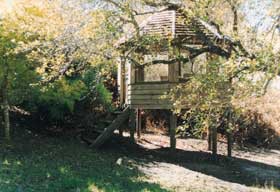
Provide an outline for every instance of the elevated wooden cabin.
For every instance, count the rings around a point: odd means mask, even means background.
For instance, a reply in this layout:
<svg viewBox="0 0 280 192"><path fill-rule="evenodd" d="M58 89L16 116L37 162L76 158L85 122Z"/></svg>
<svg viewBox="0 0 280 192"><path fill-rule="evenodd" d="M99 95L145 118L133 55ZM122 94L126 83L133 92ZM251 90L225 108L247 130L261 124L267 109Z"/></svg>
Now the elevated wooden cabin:
<svg viewBox="0 0 280 192"><path fill-rule="evenodd" d="M181 83L186 83L191 75L197 72L207 72L205 71L200 71L200 67L193 63L193 59L204 53L214 54L225 57L229 57L232 50L243 49L229 38L219 33L218 29L200 19L188 16L184 11L177 7L173 6L153 14L140 25L139 30L128 33L117 42L117 46L121 53L120 55L118 71L118 80L120 100L122 105L127 106L112 123L103 132L91 145L95 147L100 147L105 141L109 139L117 128L122 136L122 124L130 117L130 135L132 140L134 140L135 127L139 138L141 129L141 109L172 109L173 103L167 94ZM170 145L172 150L176 148L176 136L177 116L170 112ZM217 154L217 130L209 127L208 134L208 148L213 150L213 154ZM228 133L228 154L231 155L231 137Z"/></svg>
<svg viewBox="0 0 280 192"><path fill-rule="evenodd" d="M181 83L186 82L188 78L194 71L198 70L199 66L192 65L188 60L208 51L214 51L218 49L228 48L227 38L220 34L216 28L208 24L200 19L188 17L183 11L178 8L171 7L160 11L156 12L141 24L139 32L140 36L136 37L136 32L129 33L119 40L118 47L123 53L120 57L118 80L120 97L121 104L129 105L132 109L171 109L173 105L167 95L171 89ZM159 48L158 45L144 45L149 47L148 50L139 45L137 40L143 37L156 37L161 44ZM135 62L133 55L142 55L140 61ZM184 58L179 60L175 58Z"/></svg>

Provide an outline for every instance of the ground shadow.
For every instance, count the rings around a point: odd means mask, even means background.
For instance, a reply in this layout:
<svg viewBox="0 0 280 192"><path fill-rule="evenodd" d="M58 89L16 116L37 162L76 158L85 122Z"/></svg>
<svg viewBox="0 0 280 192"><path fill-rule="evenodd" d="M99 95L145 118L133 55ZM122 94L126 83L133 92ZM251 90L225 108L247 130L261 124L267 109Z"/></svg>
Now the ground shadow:
<svg viewBox="0 0 280 192"><path fill-rule="evenodd" d="M177 149L176 151L172 151L168 148L148 149L144 148L136 144L131 144L127 138L120 138L117 143L109 143L102 149L109 150L122 150L124 155L134 158L138 158L137 162L140 163L146 164L154 161L158 162L162 162L174 164L184 167L187 169L209 175L228 182L237 183L248 186L256 186L267 187L273 185L274 188L280 189L280 181L278 176L280 175L280 167L239 158L235 157L229 158L226 156L220 155L213 157L211 153L200 151L188 151ZM119 145L119 148L115 147Z"/></svg>
<svg viewBox="0 0 280 192"><path fill-rule="evenodd" d="M75 192L79 191L81 192L102 191L106 192L117 191L136 191L134 192L147 191L157 192L160 191L167 191L157 184L150 183L137 179L143 175L136 167L127 167L116 164L117 159L121 156L118 152L105 152L93 150L77 141L73 141L73 139L49 137L45 137L41 135L34 135L28 132L26 136L15 137L9 144L0 141L0 191L7 192L21 191L22 192L28 191L29 192L37 191L60 192Z"/></svg>

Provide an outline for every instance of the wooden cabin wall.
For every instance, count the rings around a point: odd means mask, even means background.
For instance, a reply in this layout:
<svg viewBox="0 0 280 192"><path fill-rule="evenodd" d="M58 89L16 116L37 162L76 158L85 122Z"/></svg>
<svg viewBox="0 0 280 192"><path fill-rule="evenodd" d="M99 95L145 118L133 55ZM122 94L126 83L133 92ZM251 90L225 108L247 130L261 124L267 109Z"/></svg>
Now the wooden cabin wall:
<svg viewBox="0 0 280 192"><path fill-rule="evenodd" d="M177 85L175 84L174 84L166 82L167 83L149 83L135 84L129 85L128 90L128 97L127 102L132 108L137 109L137 108L144 109L171 109L172 107L172 102L171 102L169 97L168 96L168 92Z"/></svg>

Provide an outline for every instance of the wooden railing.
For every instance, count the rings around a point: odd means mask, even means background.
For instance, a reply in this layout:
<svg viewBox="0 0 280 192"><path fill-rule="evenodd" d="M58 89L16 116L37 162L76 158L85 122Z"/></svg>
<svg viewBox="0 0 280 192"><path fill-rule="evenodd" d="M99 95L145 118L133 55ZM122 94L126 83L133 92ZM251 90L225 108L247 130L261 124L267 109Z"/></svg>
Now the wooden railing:
<svg viewBox="0 0 280 192"><path fill-rule="evenodd" d="M131 108L150 109L171 109L172 107L172 103L169 98L168 94L172 88L174 88L177 84L178 83L160 82L154 82L152 83L140 83L128 85L127 98L126 100L127 104L131 106Z"/></svg>

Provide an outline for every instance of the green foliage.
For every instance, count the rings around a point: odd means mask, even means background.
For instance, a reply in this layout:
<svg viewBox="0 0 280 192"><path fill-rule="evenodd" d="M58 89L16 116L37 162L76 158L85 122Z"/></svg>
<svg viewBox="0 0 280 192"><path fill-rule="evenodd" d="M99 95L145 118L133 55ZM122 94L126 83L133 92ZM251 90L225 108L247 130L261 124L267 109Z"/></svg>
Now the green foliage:
<svg viewBox="0 0 280 192"><path fill-rule="evenodd" d="M6 92L8 93L9 103L11 106L15 105L19 105L33 99L33 96L37 94L37 90L34 84L38 83L39 77L35 70L34 70L38 64L30 62L26 54L18 50L19 47L22 41L27 41L26 37L22 34L16 32L6 27L4 21L0 21L0 69L1 67L0 74L0 89L1 89L3 84L4 78L6 76L8 80L7 84L8 84ZM5 91L1 90L0 91Z"/></svg>
<svg viewBox="0 0 280 192"><path fill-rule="evenodd" d="M39 84L38 86L40 89L40 94L37 99L38 99L37 104L39 111L37 112L45 114L49 120L62 121L69 115L74 115L75 109L76 104L83 100L89 100L83 105L89 105L93 108L99 106L97 105L102 105L104 108L109 109L111 108L112 99L112 95L107 89L102 81L104 79L100 75L100 67L90 67L80 74L77 74L70 77L63 77L56 81L47 85L43 86ZM84 111L80 111L79 113L86 112ZM86 106L83 108L89 108Z"/></svg>
<svg viewBox="0 0 280 192"><path fill-rule="evenodd" d="M89 67L83 74L81 78L81 79L85 84L87 88L87 94L94 92L93 94L89 95L89 96L94 98L88 98L94 100L101 104L106 108L110 109L112 101L112 95L109 91L105 86L103 82L107 77L106 78L106 73L114 72L113 71L114 69L108 67L108 64L101 64L96 67Z"/></svg>
<svg viewBox="0 0 280 192"><path fill-rule="evenodd" d="M102 79L96 78L104 67L99 65L105 61L101 50L104 45L104 38L109 45L108 36L99 38L109 34L104 33L103 27L109 27L102 24L106 16L104 11L97 11L96 9L88 8L86 13L83 2L79 1L73 1L66 4L64 1L47 2L27 1L24 0L20 2L16 1L12 12L6 12L1 15L0 28L0 68L8 70L0 70L0 89L2 86L3 78L8 72L8 86L9 105L21 107L39 116L43 116L48 120L55 122L64 120L67 115L72 115L75 110L75 106L81 98L93 97L102 105L110 108L111 100L111 96L109 92L103 84ZM54 18L52 23L49 23L50 18ZM87 23L81 27L80 22ZM61 10L56 8L61 6ZM92 106L97 103L91 103ZM79 22L72 22L75 20Z"/></svg>
<svg viewBox="0 0 280 192"><path fill-rule="evenodd" d="M96 84L96 89L98 101L106 107L109 108L111 107L112 99L112 93L110 93L106 87L105 88L104 84L98 84L97 86Z"/></svg>
<svg viewBox="0 0 280 192"><path fill-rule="evenodd" d="M9 85L9 100L11 105L18 105L31 100L38 94L38 88L34 85L39 82L39 77L37 73L31 68L29 62L23 58L17 60L15 65L12 66L8 69L10 70L9 77L10 81Z"/></svg>
<svg viewBox="0 0 280 192"><path fill-rule="evenodd" d="M39 98L39 105L44 108L49 112L51 118L57 120L61 120L67 114L71 114L74 110L75 102L80 99L83 94L85 94L86 90L86 86L85 85L82 81L78 80L67 80L66 78L62 78L54 83L47 86L41 88L41 95Z"/></svg>
<svg viewBox="0 0 280 192"><path fill-rule="evenodd" d="M193 74L189 82L180 85L175 89L173 91L171 95L175 104L175 112L180 113L183 105L189 109L184 114L184 118L187 123L185 126L186 129L190 129L196 135L201 135L207 131L211 127L222 128L228 131L234 130L235 123L238 118L240 104L244 98L257 93L256 91L260 89L259 87L263 87L263 83L256 81L253 83L251 79L255 75L253 70L249 72L240 74L237 76L232 76L240 67L240 63L236 64L233 60L226 61L222 59L214 58L208 61L205 67L204 72ZM247 61L244 65L254 69L255 62Z"/></svg>

